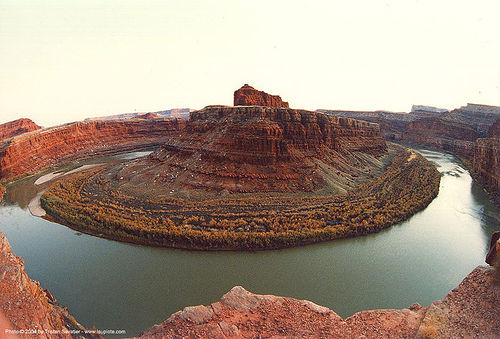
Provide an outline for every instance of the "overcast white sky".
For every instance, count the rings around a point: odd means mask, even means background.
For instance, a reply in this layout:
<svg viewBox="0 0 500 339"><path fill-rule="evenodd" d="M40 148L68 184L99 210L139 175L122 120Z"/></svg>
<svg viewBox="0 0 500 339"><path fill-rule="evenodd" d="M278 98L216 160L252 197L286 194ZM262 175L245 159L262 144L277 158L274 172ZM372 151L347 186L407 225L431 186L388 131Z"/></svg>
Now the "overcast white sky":
<svg viewBox="0 0 500 339"><path fill-rule="evenodd" d="M315 109L319 108L408 111L413 103L452 108L471 102L500 105L500 1L420 0L272 1L248 0L206 1L179 0L171 1L92 0L72 1L0 0L0 123L28 116L41 125L48 126L93 116L138 111L151 111L179 107L201 108L210 104L232 105L233 92L245 83L273 94L279 94L295 108Z"/></svg>

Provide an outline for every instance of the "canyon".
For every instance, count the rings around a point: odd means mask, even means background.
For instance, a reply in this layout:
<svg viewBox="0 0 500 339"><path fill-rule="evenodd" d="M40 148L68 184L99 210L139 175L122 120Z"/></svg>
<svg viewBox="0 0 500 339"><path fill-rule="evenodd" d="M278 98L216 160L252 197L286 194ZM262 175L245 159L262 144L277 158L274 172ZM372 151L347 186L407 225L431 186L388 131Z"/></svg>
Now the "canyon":
<svg viewBox="0 0 500 339"><path fill-rule="evenodd" d="M87 121L71 123L49 128L41 129L28 133L18 135L0 142L0 180L6 180L28 174L32 174L47 167L66 161L79 158L85 158L108 153L117 153L162 145L168 139L169 134L176 133L184 127L185 123L183 119L127 119L129 120L106 121Z"/></svg>
<svg viewBox="0 0 500 339"><path fill-rule="evenodd" d="M413 105L411 113L396 113L380 111L355 111L321 110L317 111L338 116L353 118L380 124L381 132L387 140L395 140L399 142L441 150L457 155L466 163L474 177L486 186L496 204L500 204L499 196L500 192L499 185L499 165L500 160L498 134L500 115L500 107L495 106L474 104L470 104L450 111L421 105Z"/></svg>
<svg viewBox="0 0 500 339"><path fill-rule="evenodd" d="M399 197L393 202L399 214L390 224L403 220L428 204L438 192L433 189L440 183L435 174L417 153L385 143L384 138L425 145L449 151L471 161L474 175L498 191L498 120L484 133L494 109L462 123L464 111L447 111L421 106L414 107L411 113L368 112L372 121L381 121L380 125L321 113L289 108L280 98L245 85L234 93L234 106L210 106L190 113L190 119L166 119L154 113L137 114L132 119L87 121L25 132L0 142L0 179L9 180L47 168L61 162L104 154L157 147L148 157L94 169L55 184L58 190L68 192L75 187L82 190L77 204L92 202L95 206L79 215L97 215L96 223L104 222L103 216L126 216L122 221L105 225L118 233L123 232L115 225L147 223L148 229L130 228L128 233L153 240L160 239L155 245L197 249L261 249L291 247L334 238L361 235L378 231L376 225L389 226L378 218L390 218L384 198ZM190 336L251 337L256 335L283 336L330 336L425 337L488 336L499 332L498 288L494 286L495 274L492 268L478 267L461 284L444 298L426 307L415 304L406 309L362 311L344 320L333 311L308 301L253 294L237 286L212 305L189 307L173 315L163 323L144 332L143 336ZM83 329L51 295L26 276L22 260L12 254L6 238L2 234L0 250L16 268L8 268L5 272L20 272L17 286L31 293L35 301L31 302L27 293L5 288L10 294L2 309L15 328L28 328L23 320L45 329ZM53 194L46 197L45 206L57 220L71 224L71 220L58 219L54 211L66 203L64 195ZM7 313L12 301L26 297L18 305L36 305L34 309L17 309L18 313ZM218 231L236 244L258 234L242 248L216 238ZM175 230L167 241L161 240L161 231L165 224ZM184 233L188 235L189 245L172 246ZM318 238L312 242L301 236L311 228ZM369 219L356 219L356 210L364 210ZM407 184L423 178L427 181L414 187ZM350 195L324 200L331 193ZM467 107L467 112L480 111L480 106ZM34 315L35 319L22 318L24 311ZM321 229L335 229L334 237ZM101 229L88 233L102 236ZM107 213L107 203L116 211ZM406 207L414 198L419 203ZM354 211L352 215L342 215L346 210ZM424 197L419 189L431 193ZM285 225L285 232L275 225ZM0 185L0 201L4 188ZM167 210L170 219L163 218ZM90 217L85 223L94 224ZM245 214L253 215L247 221Z"/></svg>
<svg viewBox="0 0 500 339"><path fill-rule="evenodd" d="M467 159L472 159L474 151L473 143L479 137L475 128L465 123L454 121L446 120L434 117L435 118L423 118L410 122L405 128L402 134L402 141L418 145L423 145L434 148L447 151Z"/></svg>

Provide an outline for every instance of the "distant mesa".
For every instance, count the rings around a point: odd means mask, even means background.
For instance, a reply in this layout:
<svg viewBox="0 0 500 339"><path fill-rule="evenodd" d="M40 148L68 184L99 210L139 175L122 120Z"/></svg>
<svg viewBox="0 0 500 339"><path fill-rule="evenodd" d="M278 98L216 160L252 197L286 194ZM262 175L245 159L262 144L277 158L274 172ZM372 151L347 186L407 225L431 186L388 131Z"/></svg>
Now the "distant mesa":
<svg viewBox="0 0 500 339"><path fill-rule="evenodd" d="M185 119L189 118L190 113L194 111L194 109L188 108L174 108L166 110L153 112L139 112L118 114L105 116L87 118L85 121L108 120L119 120L130 119L138 117L142 117L147 116L151 117L154 116L157 118L163 117L166 118L172 118Z"/></svg>
<svg viewBox="0 0 500 339"><path fill-rule="evenodd" d="M146 114L138 115L134 118L139 119L152 119L161 118L165 118L165 116L153 113L144 113Z"/></svg>
<svg viewBox="0 0 500 339"><path fill-rule="evenodd" d="M260 91L246 84L234 92L234 106L257 106L278 107L289 108L288 102L282 101L281 97L277 95L271 95L263 91Z"/></svg>
<svg viewBox="0 0 500 339"><path fill-rule="evenodd" d="M24 133L34 131L42 128L36 124L31 120L26 118L22 118L17 120L8 122L0 125L0 140L7 139Z"/></svg>

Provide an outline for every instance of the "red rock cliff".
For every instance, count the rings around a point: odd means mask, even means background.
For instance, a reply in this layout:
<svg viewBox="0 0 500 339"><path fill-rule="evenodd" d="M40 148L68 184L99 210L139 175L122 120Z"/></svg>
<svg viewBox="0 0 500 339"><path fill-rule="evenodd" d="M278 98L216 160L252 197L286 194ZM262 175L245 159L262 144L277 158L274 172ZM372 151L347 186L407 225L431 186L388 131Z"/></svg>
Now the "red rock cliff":
<svg viewBox="0 0 500 339"><path fill-rule="evenodd" d="M120 121L88 121L72 123L46 129L38 130L31 133L22 135L0 142L0 179L14 177L28 173L32 173L61 161L77 157L88 157L98 154L131 150L145 147L160 146L173 134L184 127L185 120L169 119L133 119Z"/></svg>
<svg viewBox="0 0 500 339"><path fill-rule="evenodd" d="M174 191L193 188L198 188L217 191L226 189L233 192L249 192L278 191L282 192L311 191L323 186L326 180L323 175L334 176L343 173L350 178L346 185L352 188L356 179L370 174L370 159L377 163L375 157L385 154L386 146L378 125L345 118L335 117L320 113L286 108L255 106L209 106L201 110L193 112L181 135L169 138L163 147L149 157L124 168L119 173L117 177L132 181L131 185L158 180Z"/></svg>
<svg viewBox="0 0 500 339"><path fill-rule="evenodd" d="M281 97L277 95L270 95L265 92L257 90L247 84L241 87L241 88L234 92L234 106L258 106L277 107L281 107L288 108L289 106L287 102L282 101Z"/></svg>
<svg viewBox="0 0 500 339"><path fill-rule="evenodd" d="M488 134L488 138L481 138L476 140L474 147L473 167L472 171L475 177L487 185L497 198L500 194L500 118L490 127ZM500 202L499 198L497 202Z"/></svg>
<svg viewBox="0 0 500 339"><path fill-rule="evenodd" d="M0 230L0 311L10 324L10 330L35 330L34 334L27 333L24 335L19 335L20 338L72 338L68 331L71 330L84 330L84 328L68 313L66 309L58 305L52 295L47 290L43 290L39 283L30 279L25 272L23 260L15 255L11 251L11 247L4 235ZM6 333L0 333L1 338ZM51 333L48 331L57 331ZM67 331L66 335L63 331Z"/></svg>
<svg viewBox="0 0 500 339"><path fill-rule="evenodd" d="M42 128L29 119L24 118L2 124L0 124L0 141L4 139L10 138L24 133L34 131Z"/></svg>
<svg viewBox="0 0 500 339"><path fill-rule="evenodd" d="M403 133L402 138L405 141L422 145L436 148L456 154L465 158L471 160L473 156L473 143L478 136L477 132L472 126L459 122L435 118L423 118L409 123Z"/></svg>

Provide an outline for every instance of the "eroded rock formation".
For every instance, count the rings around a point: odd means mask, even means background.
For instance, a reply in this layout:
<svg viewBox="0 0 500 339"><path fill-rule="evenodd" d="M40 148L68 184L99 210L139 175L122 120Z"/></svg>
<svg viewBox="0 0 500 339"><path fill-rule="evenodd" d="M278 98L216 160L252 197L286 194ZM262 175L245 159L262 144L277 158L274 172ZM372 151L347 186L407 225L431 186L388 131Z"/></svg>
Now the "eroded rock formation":
<svg viewBox="0 0 500 339"><path fill-rule="evenodd" d="M25 272L24 267L24 261L11 252L11 247L4 234L0 230L0 311L8 321L10 326L10 330L25 330L25 335L15 333L21 338L73 338L69 331L83 331L85 330L68 312L66 308L59 306L52 295L47 290L43 290L39 283L30 279ZM6 334L2 329L1 337ZM29 334L26 330L30 330Z"/></svg>
<svg viewBox="0 0 500 339"><path fill-rule="evenodd" d="M270 95L265 92L257 90L247 84L241 87L241 88L234 92L234 106L258 106L277 107L281 107L288 108L289 106L287 102L282 101L281 97L277 95Z"/></svg>
<svg viewBox="0 0 500 339"><path fill-rule="evenodd" d="M2 124L0 124L0 140L7 139L24 133L34 131L42 128L29 119L24 118Z"/></svg>
<svg viewBox="0 0 500 339"><path fill-rule="evenodd" d="M473 104L469 103L467 105L442 114L441 118L446 120L465 123L476 129L478 133L478 137L485 137L491 125L498 119L500 119L500 107L487 105Z"/></svg>
<svg viewBox="0 0 500 339"><path fill-rule="evenodd" d="M472 126L459 122L437 118L422 118L409 123L403 133L402 139L407 142L430 147L436 148L456 154L470 160L473 158L474 146L473 142L477 139L478 135L476 131Z"/></svg>
<svg viewBox="0 0 500 339"><path fill-rule="evenodd" d="M254 192L277 191L281 192L312 191L325 185L325 176L346 172L357 177L369 175L368 168L377 157L385 153L386 145L380 133L378 125L345 118L334 117L319 113L285 108L247 106L243 107L209 106L201 110L191 113L191 117L181 135L170 138L159 150L140 162L129 163L116 176L133 185L140 182L158 181L169 190L191 189L226 190L234 192Z"/></svg>
<svg viewBox="0 0 500 339"><path fill-rule="evenodd" d="M399 113L383 111L355 111L329 110L321 109L316 111L332 115L365 121L379 124L381 132L386 139L387 140L400 140L402 132L403 132L409 122L414 121L422 117L419 112L411 113Z"/></svg>
<svg viewBox="0 0 500 339"><path fill-rule="evenodd" d="M445 338L469 337L474 338L495 338L500 331L500 289L494 285L494 268L480 266L474 270L452 291L443 299L432 303L428 308L415 304L406 309L395 309L362 311L344 320L332 310L307 301L268 295L256 295L239 286L235 287L218 301L208 306L191 306L174 314L161 324L152 327L141 334L140 338L160 337L165 338L190 337L235 338L272 337L289 338L319 338Z"/></svg>
<svg viewBox="0 0 500 339"><path fill-rule="evenodd" d="M490 191L493 192L499 203L498 195L500 195L500 119L498 119L491 127L488 133L488 137L477 139L474 145L473 167L472 169L473 175L489 188Z"/></svg>
<svg viewBox="0 0 500 339"><path fill-rule="evenodd" d="M162 145L171 135L184 127L185 120L175 119L132 119L120 121L88 121L72 123L50 128L35 131L31 133L17 136L0 143L0 179L15 177L25 174L34 172L62 161L78 157L88 157L101 154L131 150L142 148Z"/></svg>

